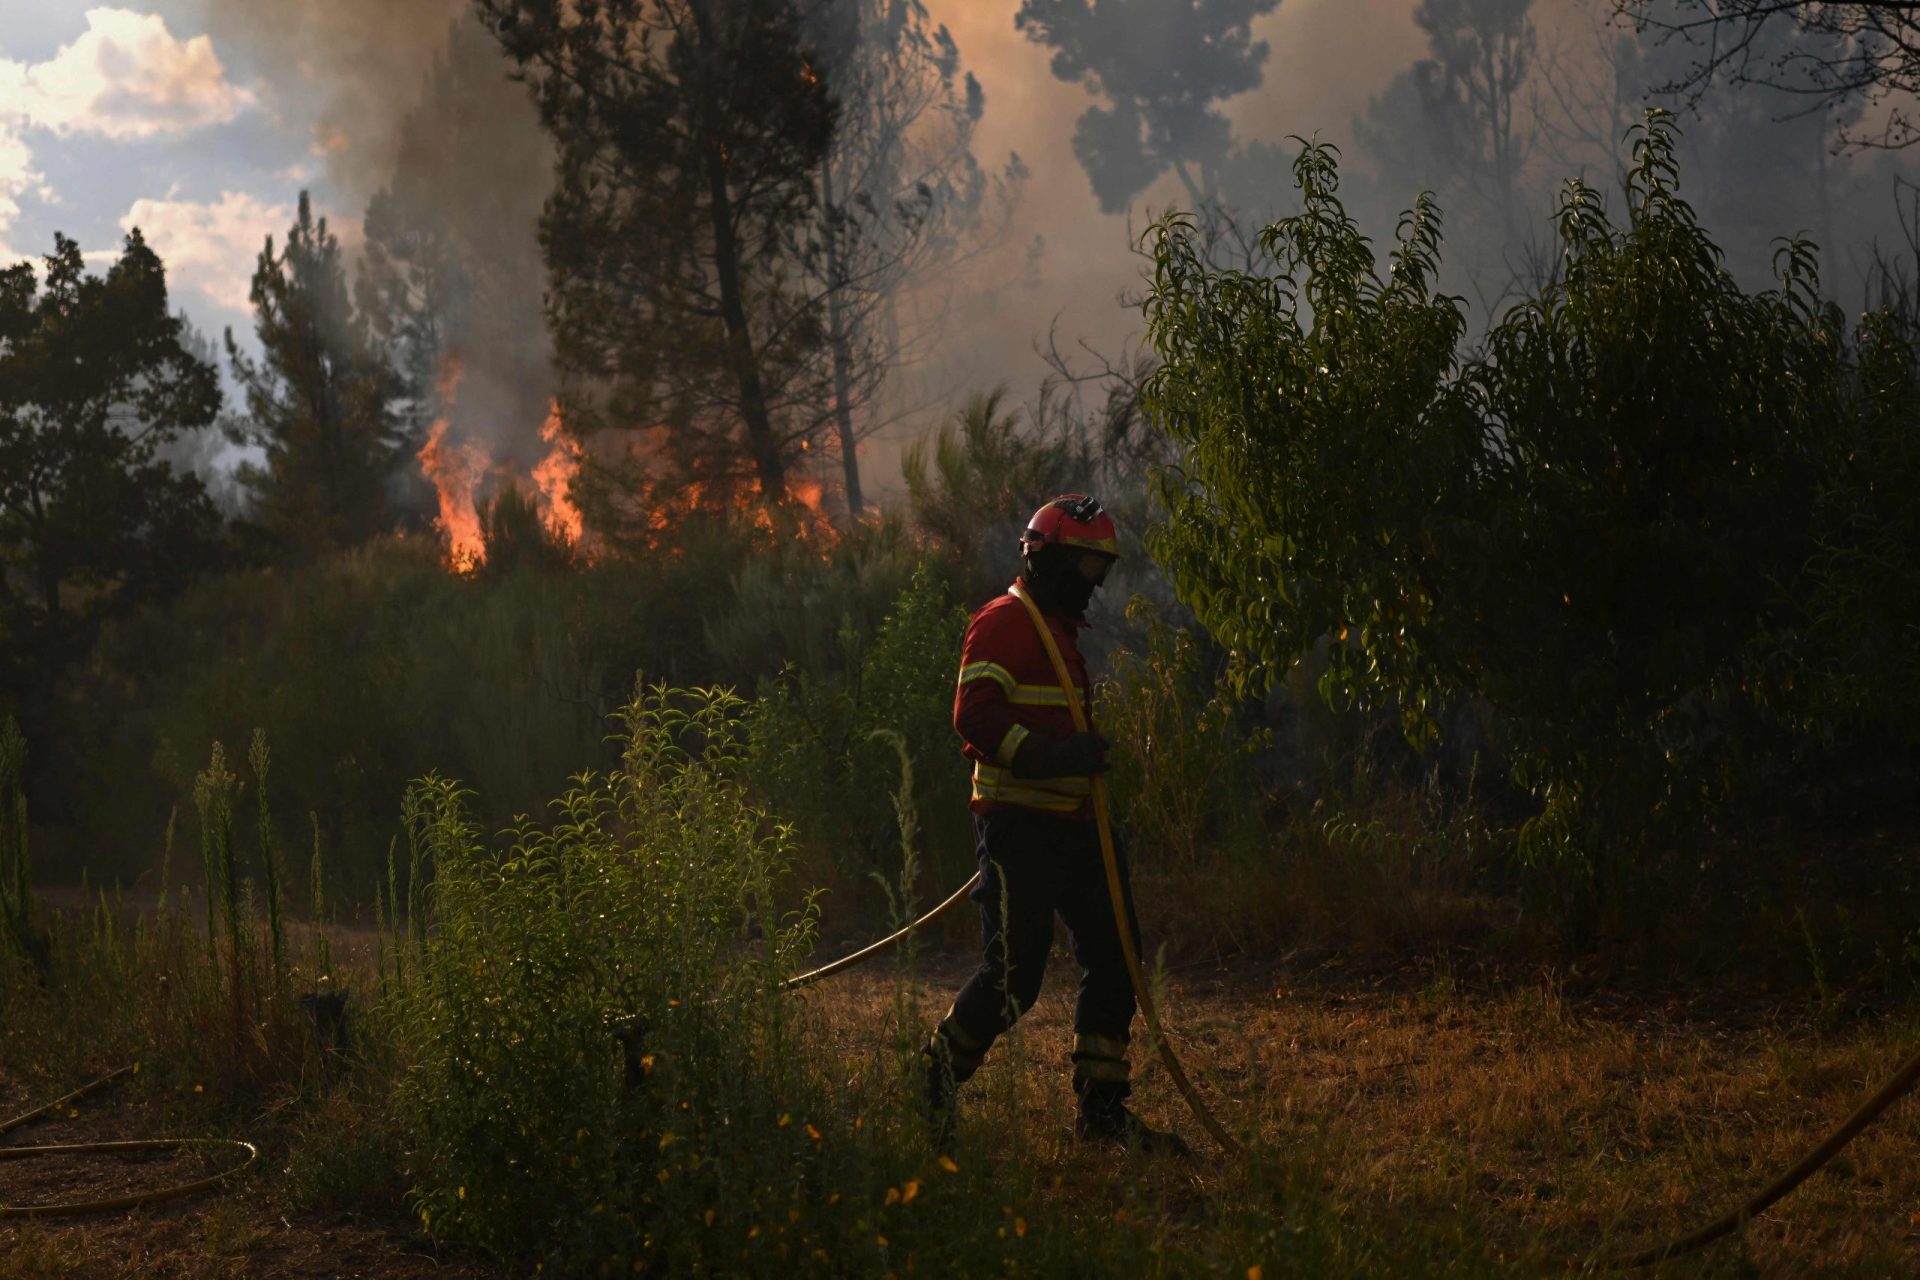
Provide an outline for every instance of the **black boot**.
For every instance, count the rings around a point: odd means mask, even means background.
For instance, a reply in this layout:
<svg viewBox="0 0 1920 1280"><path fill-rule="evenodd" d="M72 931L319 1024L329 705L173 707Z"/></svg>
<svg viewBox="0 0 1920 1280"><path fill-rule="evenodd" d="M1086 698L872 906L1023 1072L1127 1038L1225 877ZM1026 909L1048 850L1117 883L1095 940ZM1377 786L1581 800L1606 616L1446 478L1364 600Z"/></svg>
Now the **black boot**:
<svg viewBox="0 0 1920 1280"><path fill-rule="evenodd" d="M924 1064L923 1103L932 1141L937 1151L950 1152L954 1139L957 1084L951 1057L944 1039L936 1031L920 1055Z"/></svg>
<svg viewBox="0 0 1920 1280"><path fill-rule="evenodd" d="M1074 1128L1075 1136L1083 1140L1116 1143L1129 1151L1147 1154L1170 1154L1191 1160L1193 1152L1186 1142L1173 1132L1154 1129L1138 1118L1125 1105L1125 1092L1090 1081L1080 1089L1080 1107Z"/></svg>

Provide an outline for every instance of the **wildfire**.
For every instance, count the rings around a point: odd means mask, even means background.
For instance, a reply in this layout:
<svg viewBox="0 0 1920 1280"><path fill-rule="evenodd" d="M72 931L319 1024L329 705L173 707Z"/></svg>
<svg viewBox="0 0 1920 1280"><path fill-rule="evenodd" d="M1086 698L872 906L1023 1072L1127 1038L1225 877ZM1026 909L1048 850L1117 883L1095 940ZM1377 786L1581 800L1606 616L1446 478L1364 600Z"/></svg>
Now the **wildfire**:
<svg viewBox="0 0 1920 1280"><path fill-rule="evenodd" d="M577 547L581 544L584 528L582 517L571 496L571 484L581 465L580 445L566 434L558 402L553 400L547 417L540 430L540 438L551 446L550 453L532 469L531 476L540 495L543 518L550 532L558 542Z"/></svg>
<svg viewBox="0 0 1920 1280"><path fill-rule="evenodd" d="M439 513L435 524L446 547L446 565L456 573L470 573L486 562L487 552L482 511L503 486L513 485L519 466L496 458L484 442L462 438L452 423L452 412L463 371L458 356L449 356L442 364L438 381L442 415L434 422L418 455L422 472L434 487ZM644 539L654 546L671 545L677 525L697 512L728 510L763 533L794 537L823 550L833 544L837 536L824 508L825 486L812 478L790 477L781 515L769 510L753 477L717 490L694 480L657 477L634 496L650 533ZM589 559L584 522L572 488L585 460L583 445L568 433L560 404L553 400L538 433L548 451L527 473L541 522L553 542ZM642 453L664 447L661 441L643 433Z"/></svg>
<svg viewBox="0 0 1920 1280"><path fill-rule="evenodd" d="M457 572L470 572L484 561L485 545L475 496L491 462L487 449L473 442L456 442L447 440L450 423L447 414L452 408L463 371L459 358L450 355L443 363L437 382L443 413L432 425L418 456L424 473L434 486L440 511L436 523L448 548L448 565Z"/></svg>

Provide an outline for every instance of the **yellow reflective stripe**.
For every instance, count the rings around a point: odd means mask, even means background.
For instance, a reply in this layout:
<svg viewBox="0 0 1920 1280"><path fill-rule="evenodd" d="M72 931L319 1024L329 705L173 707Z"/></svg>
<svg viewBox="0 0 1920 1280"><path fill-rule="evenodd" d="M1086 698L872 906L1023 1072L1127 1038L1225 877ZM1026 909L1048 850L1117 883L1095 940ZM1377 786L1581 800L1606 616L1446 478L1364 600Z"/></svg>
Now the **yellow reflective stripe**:
<svg viewBox="0 0 1920 1280"><path fill-rule="evenodd" d="M1087 1034L1076 1034L1073 1051L1075 1055L1088 1055L1114 1061L1124 1061L1128 1051L1128 1041Z"/></svg>
<svg viewBox="0 0 1920 1280"><path fill-rule="evenodd" d="M1082 1079L1119 1083L1126 1083L1129 1079L1129 1070L1126 1062L1112 1062L1100 1059L1081 1058L1074 1061L1074 1073Z"/></svg>
<svg viewBox="0 0 1920 1280"><path fill-rule="evenodd" d="M984 678L991 679L1002 686L1011 697L1017 686L1012 673L999 664L989 661L980 661L962 666L957 683L964 685L972 681Z"/></svg>
<svg viewBox="0 0 1920 1280"><path fill-rule="evenodd" d="M1119 559L1119 548L1116 538L1088 538L1061 534L1057 540L1066 545L1099 552Z"/></svg>
<svg viewBox="0 0 1920 1280"><path fill-rule="evenodd" d="M1065 691L1058 684L1038 685L1014 684L1008 691L1009 701L1016 705L1065 707L1069 705Z"/></svg>
<svg viewBox="0 0 1920 1280"><path fill-rule="evenodd" d="M939 1025L938 1031L961 1050L978 1053L984 1048L983 1044L960 1027L955 1017L955 1008L951 1006Z"/></svg>
<svg viewBox="0 0 1920 1280"><path fill-rule="evenodd" d="M1083 797L1091 794L1091 777L1084 775L1069 775L1054 777L1019 779L1010 770L981 761L975 761L974 780L976 789L983 787L1014 787L1051 792L1057 795Z"/></svg>
<svg viewBox="0 0 1920 1280"><path fill-rule="evenodd" d="M977 778L973 788L973 799L1017 804L1050 812L1069 813L1077 811L1084 802L1081 798L1011 786L983 786Z"/></svg>
<svg viewBox="0 0 1920 1280"><path fill-rule="evenodd" d="M1016 724L1009 729L996 750L995 755L1001 764L1010 768L1021 745L1029 735L1029 730L1024 726Z"/></svg>

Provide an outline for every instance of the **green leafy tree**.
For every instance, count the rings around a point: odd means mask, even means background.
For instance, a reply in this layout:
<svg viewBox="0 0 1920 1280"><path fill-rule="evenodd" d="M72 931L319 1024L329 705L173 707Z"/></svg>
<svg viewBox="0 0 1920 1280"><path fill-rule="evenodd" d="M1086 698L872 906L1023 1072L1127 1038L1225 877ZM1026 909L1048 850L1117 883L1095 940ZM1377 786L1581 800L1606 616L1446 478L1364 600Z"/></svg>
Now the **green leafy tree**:
<svg viewBox="0 0 1920 1280"><path fill-rule="evenodd" d="M240 473L254 505L254 519L276 546L300 554L357 543L379 531L387 521L386 482L407 441L393 407L397 379L370 340L364 317L352 306L338 241L322 218L315 221L307 192L300 193L297 217L280 252L270 235L258 259L251 290L260 359L245 354L228 329L226 343L234 375L246 393L248 417L236 425L236 442L262 448L266 461Z"/></svg>
<svg viewBox="0 0 1920 1280"><path fill-rule="evenodd" d="M649 0L645 2L563 4L553 0L481 0L480 11L535 91L543 120L559 149L557 185L541 224L550 282L549 310L570 429L586 436L605 430L650 434L647 447L598 450L580 479L585 512L607 534L651 534L657 486L699 481L705 495L753 483L769 503L787 498L788 474L826 396L820 310L801 282L800 231L814 207L816 174L832 138L833 101L803 39L795 8L782 0Z"/></svg>
<svg viewBox="0 0 1920 1280"><path fill-rule="evenodd" d="M1246 201L1253 192L1222 187L1223 173L1253 176L1263 165L1244 163L1218 101L1258 88L1269 47L1251 37L1252 22L1276 9L1280 0L1023 0L1014 22L1030 38L1055 50L1050 67L1057 79L1080 83L1108 104L1089 107L1075 126L1074 150L1105 213L1124 212L1136 196L1169 170L1177 177L1194 207Z"/></svg>
<svg viewBox="0 0 1920 1280"><path fill-rule="evenodd" d="M182 347L183 322L168 311L164 267L136 229L126 237L121 255L104 276L87 274L77 243L59 234L40 274L26 261L0 272L0 628L7 636L11 684L84 645L96 623L108 613L177 585L211 555L221 524L198 478L173 470L157 453L176 436L212 423L221 401L217 370Z"/></svg>
<svg viewBox="0 0 1920 1280"><path fill-rule="evenodd" d="M1597 191L1570 181L1556 218L1565 262L1561 278L1519 304L1490 332L1483 356L1461 358L1459 305L1432 287L1441 245L1430 199L1405 218L1386 277L1339 201L1332 154L1309 146L1296 166L1306 210L1265 233L1266 271L1246 275L1209 270L1179 220L1160 223L1148 317L1162 366L1148 382L1147 410L1183 451L1165 486L1171 517L1152 543L1186 600L1259 685L1276 683L1319 635L1336 638L1324 691L1332 698L1398 705L1413 739L1430 742L1443 703L1471 697L1496 711L1517 776L1546 806L1525 840L1530 850L1576 851L1604 899L1608 872L1595 840L1627 844L1661 818L1699 813L1781 759L1778 731L1795 722L1796 648L1822 587L1808 566L1822 544L1874 545L1887 528L1859 499L1878 482L1848 456L1862 432L1860 383L1838 314L1819 300L1811 245L1784 242L1775 289L1743 291L1679 194L1672 128L1656 115L1636 140L1625 227L1610 222ZM1856 513L1847 529L1822 510Z"/></svg>

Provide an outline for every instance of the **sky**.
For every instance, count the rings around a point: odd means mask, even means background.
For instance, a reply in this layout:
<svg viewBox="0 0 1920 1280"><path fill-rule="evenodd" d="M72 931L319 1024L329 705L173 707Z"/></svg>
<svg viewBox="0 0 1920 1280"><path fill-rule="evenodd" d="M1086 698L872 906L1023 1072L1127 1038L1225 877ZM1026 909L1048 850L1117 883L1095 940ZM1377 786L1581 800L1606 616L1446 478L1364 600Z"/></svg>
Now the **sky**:
<svg viewBox="0 0 1920 1280"><path fill-rule="evenodd" d="M128 230L137 224L168 268L171 299L211 339L227 324L246 327L248 277L267 232L285 233L300 186L324 178L307 126L274 109L270 91L236 69L206 32L139 8L4 0L5 21L0 23L0 259L14 261L51 252L56 231L77 240L95 269L107 265Z"/></svg>

